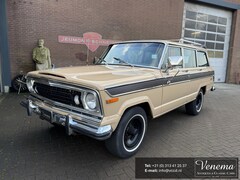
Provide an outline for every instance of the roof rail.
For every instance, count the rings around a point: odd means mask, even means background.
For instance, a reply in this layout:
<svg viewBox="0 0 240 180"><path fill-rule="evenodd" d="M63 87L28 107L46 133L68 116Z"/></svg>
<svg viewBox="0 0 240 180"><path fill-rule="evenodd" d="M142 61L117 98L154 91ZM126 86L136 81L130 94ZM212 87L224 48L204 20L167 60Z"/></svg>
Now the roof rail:
<svg viewBox="0 0 240 180"><path fill-rule="evenodd" d="M197 43L193 41L182 39L173 39L169 41L182 43L198 46L203 47L205 46L199 43Z"/></svg>

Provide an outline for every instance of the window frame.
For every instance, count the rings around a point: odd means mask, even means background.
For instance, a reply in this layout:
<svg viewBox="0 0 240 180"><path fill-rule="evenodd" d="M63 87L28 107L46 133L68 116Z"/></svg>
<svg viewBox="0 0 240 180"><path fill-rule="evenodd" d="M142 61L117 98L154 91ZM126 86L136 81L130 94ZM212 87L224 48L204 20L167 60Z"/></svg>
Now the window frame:
<svg viewBox="0 0 240 180"><path fill-rule="evenodd" d="M197 49L193 48L186 47L182 47L182 52L183 62L183 68L197 68L198 67L197 64ZM195 59L195 65L197 66L193 67L186 67L184 66L185 64L185 58L184 53L184 49L187 50L193 50L194 51Z"/></svg>
<svg viewBox="0 0 240 180"><path fill-rule="evenodd" d="M197 55L196 53L197 57L197 66L198 68L201 67L199 68L205 67L209 67L210 66L209 62L208 53L206 51L198 50L196 51ZM198 58L198 53L203 53L205 55L207 62L207 66L199 66L199 65L198 61L199 63Z"/></svg>

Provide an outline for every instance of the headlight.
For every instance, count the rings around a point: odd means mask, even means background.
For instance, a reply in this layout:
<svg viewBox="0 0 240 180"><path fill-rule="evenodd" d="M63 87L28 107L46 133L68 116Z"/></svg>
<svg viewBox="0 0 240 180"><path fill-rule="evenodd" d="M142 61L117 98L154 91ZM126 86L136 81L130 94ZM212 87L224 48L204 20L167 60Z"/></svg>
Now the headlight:
<svg viewBox="0 0 240 180"><path fill-rule="evenodd" d="M34 82L34 80L30 78L28 78L27 77L26 82L29 92L34 92L33 86Z"/></svg>
<svg viewBox="0 0 240 180"><path fill-rule="evenodd" d="M92 111L90 112L100 113L101 109L100 108L100 104L98 94L95 92L90 90L86 90L81 96L82 104L85 110Z"/></svg>
<svg viewBox="0 0 240 180"><path fill-rule="evenodd" d="M87 106L88 106L88 108L92 110L96 109L97 105L97 98L95 94L91 93L87 93L85 97L85 101Z"/></svg>

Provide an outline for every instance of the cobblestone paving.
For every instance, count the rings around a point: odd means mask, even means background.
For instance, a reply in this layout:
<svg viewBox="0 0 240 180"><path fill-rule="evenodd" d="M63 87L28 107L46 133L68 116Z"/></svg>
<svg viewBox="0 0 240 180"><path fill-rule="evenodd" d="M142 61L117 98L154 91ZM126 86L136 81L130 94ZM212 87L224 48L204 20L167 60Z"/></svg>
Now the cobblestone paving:
<svg viewBox="0 0 240 180"><path fill-rule="evenodd" d="M221 84L217 84L217 90L206 95L203 109L200 115L194 117L186 114L183 107L177 109L157 119L150 121L147 134L140 150L134 157L125 160L119 159L109 154L105 148L104 143L81 135L73 136L67 136L63 128L56 128L44 121L42 121L36 117L27 117L26 112L18 103L24 98L24 95L18 95L13 93L0 96L0 179L95 179L134 179L135 175L135 157L240 157L240 86L236 85Z"/></svg>

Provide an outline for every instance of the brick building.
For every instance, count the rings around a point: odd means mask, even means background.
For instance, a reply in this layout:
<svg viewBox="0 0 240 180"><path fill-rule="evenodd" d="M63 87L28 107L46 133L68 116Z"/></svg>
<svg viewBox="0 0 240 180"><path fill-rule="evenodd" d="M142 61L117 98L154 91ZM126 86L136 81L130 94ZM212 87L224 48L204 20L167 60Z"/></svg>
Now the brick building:
<svg viewBox="0 0 240 180"><path fill-rule="evenodd" d="M68 66L85 65L92 62L93 58L100 55L106 47L101 45L94 51L89 50L86 44L62 43L59 39L59 35L81 37L87 32L96 32L102 36L101 38L115 41L139 39L174 39L185 38L202 44L206 46L208 50L211 64L214 68L216 73L215 80L217 82L239 83L240 79L240 10L240 0L149 0L151 1L141 0L136 1L130 0L102 0L101 2L96 0L73 0L69 1L55 0L0 0L0 31L0 83L1 91L3 91L5 86L11 86L11 79L21 72L25 73L34 69L34 63L32 60L32 49L37 45L37 41L40 37L45 39L45 46L49 48L51 52L52 62L58 67Z"/></svg>

